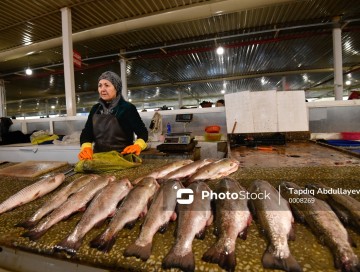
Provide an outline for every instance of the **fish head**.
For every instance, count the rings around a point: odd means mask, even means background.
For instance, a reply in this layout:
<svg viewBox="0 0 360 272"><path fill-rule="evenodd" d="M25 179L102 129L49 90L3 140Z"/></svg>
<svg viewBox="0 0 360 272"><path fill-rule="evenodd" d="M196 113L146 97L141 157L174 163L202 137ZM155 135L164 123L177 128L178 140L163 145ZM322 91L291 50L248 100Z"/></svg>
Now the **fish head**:
<svg viewBox="0 0 360 272"><path fill-rule="evenodd" d="M292 182L288 182L284 181L280 183L279 188L280 192L282 196L290 196L292 192L292 190L296 189L297 190L301 189L301 187L296 184Z"/></svg>
<svg viewBox="0 0 360 272"><path fill-rule="evenodd" d="M151 188L156 187L157 190L160 186L154 177L152 177L148 176L150 177L145 177L135 186L142 186Z"/></svg>
<svg viewBox="0 0 360 272"><path fill-rule="evenodd" d="M122 182L123 182L124 186L129 189L131 189L133 186L128 178L124 178L119 181Z"/></svg>
<svg viewBox="0 0 360 272"><path fill-rule="evenodd" d="M231 187L232 188L235 187L239 187L239 182L236 180L232 178L228 177L222 177L216 184L216 190L221 191L229 191Z"/></svg>
<svg viewBox="0 0 360 272"><path fill-rule="evenodd" d="M319 182L315 183L307 184L306 183L305 188L317 190L321 188L321 189L325 189L326 187L326 189L330 188L325 185Z"/></svg>
<svg viewBox="0 0 360 272"><path fill-rule="evenodd" d="M106 179L109 181L107 182L114 182L116 179L117 178L113 175L109 175L107 177L106 175Z"/></svg>
<svg viewBox="0 0 360 272"><path fill-rule="evenodd" d="M231 170L235 170L235 172L238 168L240 164L240 162L238 160L234 159L228 159L229 167Z"/></svg>
<svg viewBox="0 0 360 272"><path fill-rule="evenodd" d="M186 188L190 188L195 194L202 194L200 193L204 191L208 191L210 192L211 190L207 184L205 182L201 181L197 181L192 183Z"/></svg>
<svg viewBox="0 0 360 272"><path fill-rule="evenodd" d="M61 182L65 180L65 174L63 173L59 173L61 174L57 174L54 178L55 181L57 182Z"/></svg>
<svg viewBox="0 0 360 272"><path fill-rule="evenodd" d="M266 189L273 188L271 184L268 182L264 180L256 180L252 182L248 190L250 191L248 192L256 193L265 191Z"/></svg>
<svg viewBox="0 0 360 272"><path fill-rule="evenodd" d="M226 158L217 162L223 169L227 169L226 173L230 174L231 173L235 172L238 168L240 163L239 161L235 159Z"/></svg>

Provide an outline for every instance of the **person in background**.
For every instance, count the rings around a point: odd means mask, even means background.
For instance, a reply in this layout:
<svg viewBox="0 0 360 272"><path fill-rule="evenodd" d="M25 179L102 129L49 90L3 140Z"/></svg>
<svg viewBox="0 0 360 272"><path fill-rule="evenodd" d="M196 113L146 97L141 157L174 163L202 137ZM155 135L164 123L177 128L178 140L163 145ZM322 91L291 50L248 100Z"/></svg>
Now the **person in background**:
<svg viewBox="0 0 360 272"><path fill-rule="evenodd" d="M349 96L348 99L349 100L360 99L360 91L352 91Z"/></svg>
<svg viewBox="0 0 360 272"><path fill-rule="evenodd" d="M107 71L100 75L98 82L99 101L91 109L84 128L81 133L80 138L81 150L77 157L81 160L93 159L93 152L106 152L115 150L123 154L134 153L137 155L147 147L146 141L148 140L148 132L135 106L129 102L125 101L121 93L122 87L121 79L115 72ZM134 133L136 134L137 139L134 143Z"/></svg>
<svg viewBox="0 0 360 272"><path fill-rule="evenodd" d="M225 102L224 99L220 99L216 102L215 106L217 107L221 107L225 106Z"/></svg>

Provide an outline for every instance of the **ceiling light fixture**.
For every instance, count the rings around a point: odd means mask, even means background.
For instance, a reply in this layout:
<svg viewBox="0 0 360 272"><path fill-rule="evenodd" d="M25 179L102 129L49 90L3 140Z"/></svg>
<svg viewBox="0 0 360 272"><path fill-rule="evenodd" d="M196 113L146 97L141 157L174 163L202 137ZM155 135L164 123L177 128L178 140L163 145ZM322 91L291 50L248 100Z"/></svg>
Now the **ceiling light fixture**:
<svg viewBox="0 0 360 272"><path fill-rule="evenodd" d="M224 48L222 46L218 46L220 47L217 47L216 52L219 56L220 55L224 54Z"/></svg>
<svg viewBox="0 0 360 272"><path fill-rule="evenodd" d="M26 75L30 76L30 74L31 76L33 72L32 69L31 70L29 66L25 71Z"/></svg>

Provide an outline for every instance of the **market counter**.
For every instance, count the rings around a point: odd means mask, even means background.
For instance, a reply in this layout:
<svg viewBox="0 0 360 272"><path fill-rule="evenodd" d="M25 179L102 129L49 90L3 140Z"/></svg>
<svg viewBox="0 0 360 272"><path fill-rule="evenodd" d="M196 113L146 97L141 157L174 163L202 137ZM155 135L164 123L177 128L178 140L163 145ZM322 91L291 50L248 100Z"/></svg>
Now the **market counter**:
<svg viewBox="0 0 360 272"><path fill-rule="evenodd" d="M32 215L34 211L50 198L53 192L37 200L0 215L0 245L6 247L80 264L115 271L162 271L161 264L164 257L168 252L175 240L174 233L176 226L175 222L169 224L168 230L163 234L157 233L154 238L152 255L148 261L144 262L136 258L123 256L124 249L137 238L142 220L138 221L133 229L124 229L119 232L115 245L109 253L104 253L89 247L89 242L106 228L106 225L92 230L86 235L81 247L76 255L71 258L66 255L53 252L53 247L71 232L81 217L81 212L64 221L60 222L54 226L41 238L35 242L21 236L26 230L13 226L18 223L23 221ZM250 163L256 154L238 153L241 165L238 171L229 176L236 179L246 188L256 179L267 180L275 186L281 181L285 180L294 182L300 185L315 181L320 181L330 186L349 189L360 189L360 168L359 159L339 152L321 147L325 151L332 155L334 161L321 164L321 158L315 158L316 154L311 154L311 160L319 163L298 164L278 166L262 164L261 166ZM318 242L317 237L313 235L306 226L296 223L296 240L289 243L291 252L303 268L304 271L336 271L333 264L333 258L329 249ZM261 259L267 243L256 222L253 222L248 231L246 240L238 239L236 244L237 262L236 271L269 271L262 268ZM196 271L218 271L221 269L215 264L210 264L201 260L203 253L215 242L216 238L213 234L213 225L206 230L206 236L204 240L194 240L193 247L196 263ZM114 173L117 178L126 177L132 180L170 162L165 159L146 159L140 167ZM29 184L29 180L23 180L4 177L0 183L0 201L2 201L22 188ZM314 148L314 144L304 144L300 150L308 155ZM360 236L351 229L347 229L354 242L360 245ZM77 174L66 179L65 185L81 175ZM360 247L353 250L360 257ZM264 157L267 153L259 153L258 157ZM301 159L301 157L287 157L291 159ZM360 201L360 195L353 196ZM23 271L29 271L25 266ZM250 152L257 152L255 149Z"/></svg>

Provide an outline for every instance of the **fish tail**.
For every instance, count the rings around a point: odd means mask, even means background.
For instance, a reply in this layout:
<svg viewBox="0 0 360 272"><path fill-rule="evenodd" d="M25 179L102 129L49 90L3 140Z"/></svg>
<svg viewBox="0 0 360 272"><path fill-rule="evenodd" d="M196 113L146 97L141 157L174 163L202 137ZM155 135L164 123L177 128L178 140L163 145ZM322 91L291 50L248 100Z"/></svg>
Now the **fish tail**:
<svg viewBox="0 0 360 272"><path fill-rule="evenodd" d="M360 272L360 264L356 257L356 259L351 258L346 261L341 261L341 259L339 258L335 258L334 263L335 261L335 268L336 268L343 272Z"/></svg>
<svg viewBox="0 0 360 272"><path fill-rule="evenodd" d="M109 239L105 238L105 235L99 235L90 242L90 247L95 248L96 248L101 251L105 252L109 252L112 248L115 243L115 236L111 236Z"/></svg>
<svg viewBox="0 0 360 272"><path fill-rule="evenodd" d="M30 229L34 227L38 222L40 220L35 221L27 220L28 221L24 221L19 223L14 226L17 227L21 227L26 229Z"/></svg>
<svg viewBox="0 0 360 272"><path fill-rule="evenodd" d="M217 263L219 266L227 271L235 271L236 263L235 251L228 253L226 250L223 245L222 247L216 244L215 245L209 248L204 254L202 258L203 261L213 263Z"/></svg>
<svg viewBox="0 0 360 272"><path fill-rule="evenodd" d="M149 243L144 246L137 245L134 243L130 245L129 245L124 252L123 256L128 257L134 256L141 259L142 261L146 261L150 257L151 253L152 243Z"/></svg>
<svg viewBox="0 0 360 272"><path fill-rule="evenodd" d="M294 257L290 254L287 258L283 258L277 257L272 254L273 250L269 249L269 246L268 248L264 253L262 260L262 263L264 268L274 269L278 269L283 270L289 272L302 272L302 268L301 267Z"/></svg>
<svg viewBox="0 0 360 272"><path fill-rule="evenodd" d="M48 229L45 229L41 231L31 230L26 232L21 235L23 237L27 237L31 240L33 241L37 240L43 236L47 230Z"/></svg>
<svg viewBox="0 0 360 272"><path fill-rule="evenodd" d="M80 240L76 241L71 241L66 238L54 246L54 252L59 252L64 251L69 254L71 255L75 255L80 247L81 246L81 242Z"/></svg>
<svg viewBox="0 0 360 272"><path fill-rule="evenodd" d="M186 272L191 272L195 270L195 261L193 252L190 251L190 252L184 255L177 255L173 247L163 260L162 265L164 269L174 268L178 268Z"/></svg>

